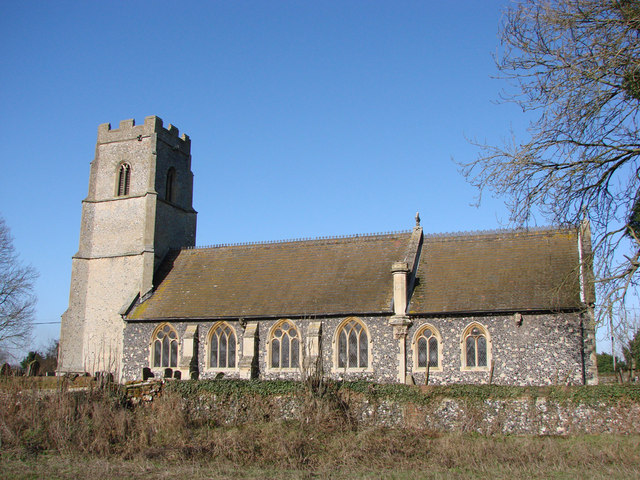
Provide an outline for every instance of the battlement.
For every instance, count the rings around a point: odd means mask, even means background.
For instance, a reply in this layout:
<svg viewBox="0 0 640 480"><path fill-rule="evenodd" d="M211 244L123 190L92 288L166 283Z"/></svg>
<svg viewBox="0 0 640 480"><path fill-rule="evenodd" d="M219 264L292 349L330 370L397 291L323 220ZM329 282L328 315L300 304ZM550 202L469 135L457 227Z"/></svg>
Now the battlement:
<svg viewBox="0 0 640 480"><path fill-rule="evenodd" d="M164 128L162 118L155 116L146 116L143 124L136 125L134 118L120 121L118 128L113 129L110 123L105 123L98 126L98 144L132 140L136 139L140 141L144 138L156 133L160 139L171 146L181 150L189 155L191 142L189 136L185 134L179 135L179 129L171 124Z"/></svg>

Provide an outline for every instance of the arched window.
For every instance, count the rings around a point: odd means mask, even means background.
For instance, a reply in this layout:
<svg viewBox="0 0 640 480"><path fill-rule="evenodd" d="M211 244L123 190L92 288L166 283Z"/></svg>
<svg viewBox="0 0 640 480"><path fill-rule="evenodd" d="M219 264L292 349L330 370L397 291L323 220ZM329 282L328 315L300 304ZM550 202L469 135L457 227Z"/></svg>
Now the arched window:
<svg viewBox="0 0 640 480"><path fill-rule="evenodd" d="M439 332L431 325L423 325L417 332L414 338L414 343L413 347L414 353L414 364L419 368L426 368L428 364L429 369L438 369L441 367L440 360L440 348L441 344Z"/></svg>
<svg viewBox="0 0 640 480"><path fill-rule="evenodd" d="M153 367L177 367L178 343L178 338L177 333L173 327L168 324L164 324L157 328L152 339L152 363Z"/></svg>
<svg viewBox="0 0 640 480"><path fill-rule="evenodd" d="M119 168L118 177L118 183L117 196L122 196L129 195L130 179L130 175L131 169L130 165L126 163L122 163Z"/></svg>
<svg viewBox="0 0 640 480"><path fill-rule="evenodd" d="M236 336L232 327L225 323L220 323L214 326L209 337L209 368L236 368Z"/></svg>
<svg viewBox="0 0 640 480"><path fill-rule="evenodd" d="M175 170L172 166L167 172L166 183L165 199L170 202L174 202L175 198L175 178L176 174Z"/></svg>
<svg viewBox="0 0 640 480"><path fill-rule="evenodd" d="M287 320L283 320L273 328L270 337L270 367L276 369L298 368L300 355L300 336L293 322Z"/></svg>
<svg viewBox="0 0 640 480"><path fill-rule="evenodd" d="M484 369L489 366L490 358L490 347L487 330L482 325L474 323L466 328L463 334L462 347L463 363L463 367L474 369Z"/></svg>
<svg viewBox="0 0 640 480"><path fill-rule="evenodd" d="M366 368L369 366L369 340L366 328L359 319L353 318L344 322L339 328L337 332L337 365L339 369Z"/></svg>

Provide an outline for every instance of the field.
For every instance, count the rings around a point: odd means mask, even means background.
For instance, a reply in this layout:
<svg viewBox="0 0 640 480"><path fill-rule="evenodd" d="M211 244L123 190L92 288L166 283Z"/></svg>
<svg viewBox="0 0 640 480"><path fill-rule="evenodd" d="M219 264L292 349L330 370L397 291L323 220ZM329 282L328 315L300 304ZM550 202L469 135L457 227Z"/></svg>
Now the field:
<svg viewBox="0 0 640 480"><path fill-rule="evenodd" d="M131 408L118 390L92 389L85 391L26 389L5 385L0 391L0 477L10 479L62 478L93 479L100 478L174 478L179 476L192 479L219 478L255 479L262 478L374 478L397 479L422 478L580 478L625 479L640 478L640 436L582 435L565 437L537 436L482 436L474 434L440 433L404 428L365 427L342 420L338 412L315 401L311 405L316 413L305 421L260 421L235 425L224 424L215 418L194 421L185 409L179 394L166 393L149 404Z"/></svg>

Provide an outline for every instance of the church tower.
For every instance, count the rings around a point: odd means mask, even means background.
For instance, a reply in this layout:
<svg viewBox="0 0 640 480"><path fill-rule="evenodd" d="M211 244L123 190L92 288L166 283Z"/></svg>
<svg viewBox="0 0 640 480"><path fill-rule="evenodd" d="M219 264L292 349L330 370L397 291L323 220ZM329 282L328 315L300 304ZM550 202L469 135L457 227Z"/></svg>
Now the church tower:
<svg viewBox="0 0 640 480"><path fill-rule="evenodd" d="M151 115L139 126L132 120L122 121L116 130L106 123L99 126L95 157L91 164L88 196L83 201L79 251L73 256L69 307L62 317L59 359L59 372L84 372L109 371L119 375L121 361L124 325L122 316L135 301L153 288L154 271L170 249L195 245L196 213L192 206L193 176L191 169L190 140L186 134L179 136L178 129L171 125L164 129L162 119Z"/></svg>

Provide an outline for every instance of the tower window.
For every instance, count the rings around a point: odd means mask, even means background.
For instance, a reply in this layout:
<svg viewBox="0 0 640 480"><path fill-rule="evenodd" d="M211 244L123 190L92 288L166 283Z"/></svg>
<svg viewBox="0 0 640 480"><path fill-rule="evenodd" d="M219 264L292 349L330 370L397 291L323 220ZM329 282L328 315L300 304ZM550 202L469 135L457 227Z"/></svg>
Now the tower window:
<svg viewBox="0 0 640 480"><path fill-rule="evenodd" d="M126 163L122 163L119 168L118 179L118 183L117 196L122 196L129 195L130 179L130 173L131 169L130 165Z"/></svg>
<svg viewBox="0 0 640 480"><path fill-rule="evenodd" d="M172 166L167 173L166 184L165 199L170 202L175 202L175 177L176 175L175 170Z"/></svg>

